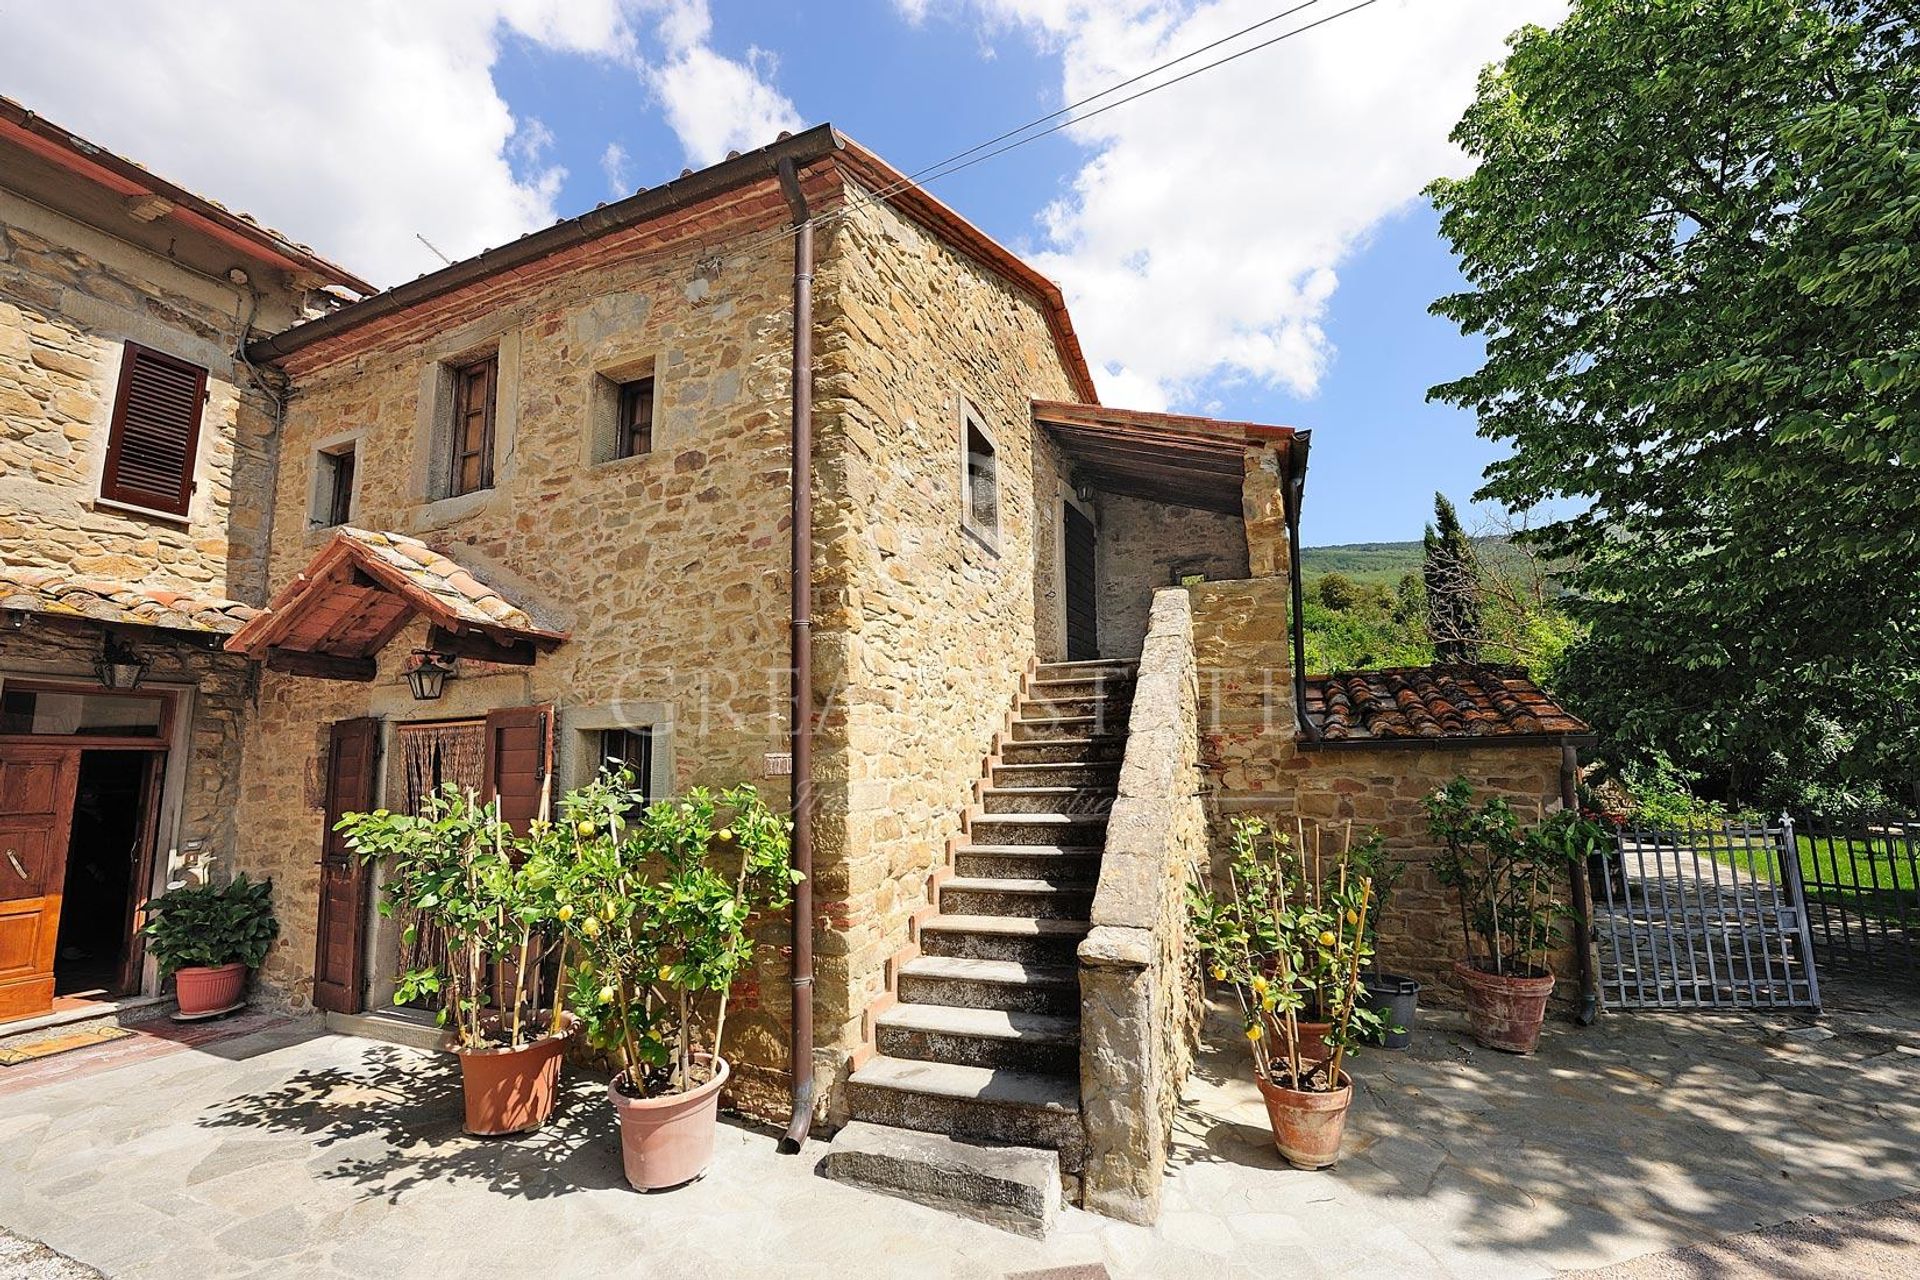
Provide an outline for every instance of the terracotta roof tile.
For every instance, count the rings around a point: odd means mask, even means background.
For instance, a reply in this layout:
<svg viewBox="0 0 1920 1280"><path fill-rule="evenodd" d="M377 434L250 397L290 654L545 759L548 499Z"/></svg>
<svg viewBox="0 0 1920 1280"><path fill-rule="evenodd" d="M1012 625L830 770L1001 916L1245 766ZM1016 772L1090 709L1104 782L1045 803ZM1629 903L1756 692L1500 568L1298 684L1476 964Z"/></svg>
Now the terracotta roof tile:
<svg viewBox="0 0 1920 1280"><path fill-rule="evenodd" d="M400 534L341 526L336 532L339 537L350 540L396 570L444 604L454 616L473 623L531 631L543 629L529 614L474 578L462 565L418 540Z"/></svg>
<svg viewBox="0 0 1920 1280"><path fill-rule="evenodd" d="M1588 735L1591 728L1556 704L1519 668L1471 665L1400 668L1309 677L1306 682L1306 713L1325 743L1468 739L1486 737L1572 737Z"/></svg>
<svg viewBox="0 0 1920 1280"><path fill-rule="evenodd" d="M231 635L260 611L237 601L148 588L127 582L78 578L59 570L0 567L0 609L90 619L108 623Z"/></svg>

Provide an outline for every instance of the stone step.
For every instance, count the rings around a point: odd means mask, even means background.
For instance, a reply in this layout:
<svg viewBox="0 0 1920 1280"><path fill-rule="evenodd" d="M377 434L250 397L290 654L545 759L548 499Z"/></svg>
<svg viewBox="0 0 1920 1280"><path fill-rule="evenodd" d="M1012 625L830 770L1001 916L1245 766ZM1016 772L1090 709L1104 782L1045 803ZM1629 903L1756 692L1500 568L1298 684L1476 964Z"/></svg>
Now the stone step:
<svg viewBox="0 0 1920 1280"><path fill-rule="evenodd" d="M982 796L984 811L991 814L1061 813L1091 815L1104 815L1110 812L1117 790L1117 780L1108 787L1089 786L987 787Z"/></svg>
<svg viewBox="0 0 1920 1280"><path fill-rule="evenodd" d="M1026 685L1026 697L1043 700L1079 698L1131 698L1135 685L1134 676L1130 672L1123 675L1099 674L1052 679L1034 679Z"/></svg>
<svg viewBox="0 0 1920 1280"><path fill-rule="evenodd" d="M1067 881L1027 878L991 878L953 877L939 887L939 908L942 914L1031 917L1055 919L1085 920L1090 917L1095 885L1091 880Z"/></svg>
<svg viewBox="0 0 1920 1280"><path fill-rule="evenodd" d="M969 843L1016 845L1104 846L1109 818L1108 814L1070 814L1056 813L982 814L973 816L969 825Z"/></svg>
<svg viewBox="0 0 1920 1280"><path fill-rule="evenodd" d="M1046 720L1016 720L1012 723L1010 741L1015 742L1048 741L1063 739L1096 739L1123 736L1127 726L1124 718L1105 716L1081 716Z"/></svg>
<svg viewBox="0 0 1920 1280"><path fill-rule="evenodd" d="M875 1023L877 1049L881 1054L896 1058L1012 1069L1067 1076L1078 1072L1079 1044L1077 1016L927 1004L902 1003L881 1014Z"/></svg>
<svg viewBox="0 0 1920 1280"><path fill-rule="evenodd" d="M1002 744L1000 754L1001 763L1009 765L1020 765L1050 763L1071 763L1120 762L1125 746L1125 738L1109 736L1097 738L1007 741Z"/></svg>
<svg viewBox="0 0 1920 1280"><path fill-rule="evenodd" d="M905 1003L1077 1016L1080 1002L1078 970L1070 965L1027 964L1016 961L920 955L903 964L898 975L898 998Z"/></svg>
<svg viewBox="0 0 1920 1280"><path fill-rule="evenodd" d="M1103 659L1045 663L1038 664L1034 674L1036 681L1049 681L1063 679L1089 678L1099 675L1105 675L1132 680L1137 673L1138 663L1136 659Z"/></svg>
<svg viewBox="0 0 1920 1280"><path fill-rule="evenodd" d="M1102 851L1099 847L998 845L963 845L955 849L954 870L958 876L968 878L1057 879L1097 882Z"/></svg>
<svg viewBox="0 0 1920 1280"><path fill-rule="evenodd" d="M848 1079L848 1103L853 1119L971 1140L1019 1144L1056 1150L1066 1173L1080 1173L1084 1142L1077 1075L1069 1077L1020 1071L876 1056Z"/></svg>
<svg viewBox="0 0 1920 1280"><path fill-rule="evenodd" d="M1036 1238L1046 1237L1057 1219L1061 1198L1060 1159L1055 1151L1031 1147L969 1143L944 1135L854 1120L836 1134L817 1168L823 1177L923 1204Z"/></svg>
<svg viewBox="0 0 1920 1280"><path fill-rule="evenodd" d="M1022 720L1052 720L1071 717L1100 716L1124 725L1130 717L1132 698L1130 692L1108 696L1089 696L1026 698L1021 701L1018 718Z"/></svg>
<svg viewBox="0 0 1920 1280"><path fill-rule="evenodd" d="M1108 761L1085 763L1066 762L1010 765L1002 764L993 767L990 779L991 787L1014 789L1057 786L1092 787L1107 791L1117 789L1122 762L1118 758Z"/></svg>
<svg viewBox="0 0 1920 1280"><path fill-rule="evenodd" d="M927 918L919 927L919 945L926 955L978 959L1012 961L1040 965L1077 967L1077 947L1091 926L1084 920L1027 917L942 914Z"/></svg>

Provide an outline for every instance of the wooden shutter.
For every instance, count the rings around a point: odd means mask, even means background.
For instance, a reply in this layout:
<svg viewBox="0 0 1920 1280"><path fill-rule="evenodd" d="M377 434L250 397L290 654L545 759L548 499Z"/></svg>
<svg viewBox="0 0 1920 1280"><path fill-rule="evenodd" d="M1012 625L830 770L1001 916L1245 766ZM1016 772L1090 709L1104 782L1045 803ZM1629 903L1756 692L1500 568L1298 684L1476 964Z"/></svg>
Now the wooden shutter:
<svg viewBox="0 0 1920 1280"><path fill-rule="evenodd" d="M524 835L531 819L540 814L550 772L552 707L548 706L495 710L486 717L486 789L483 800L498 799L502 818Z"/></svg>
<svg viewBox="0 0 1920 1280"><path fill-rule="evenodd" d="M493 459L498 361L497 354L464 367L455 373L455 404L449 494L455 496L493 487Z"/></svg>
<svg viewBox="0 0 1920 1280"><path fill-rule="evenodd" d="M344 813L368 811L374 807L380 723L377 719L363 718L334 722L330 735L316 948L313 1002L318 1009L355 1014L363 1008L369 887L369 869L334 827Z"/></svg>
<svg viewBox="0 0 1920 1280"><path fill-rule="evenodd" d="M126 343L112 421L101 491L102 498L178 515L188 514L208 374L206 369L131 342Z"/></svg>

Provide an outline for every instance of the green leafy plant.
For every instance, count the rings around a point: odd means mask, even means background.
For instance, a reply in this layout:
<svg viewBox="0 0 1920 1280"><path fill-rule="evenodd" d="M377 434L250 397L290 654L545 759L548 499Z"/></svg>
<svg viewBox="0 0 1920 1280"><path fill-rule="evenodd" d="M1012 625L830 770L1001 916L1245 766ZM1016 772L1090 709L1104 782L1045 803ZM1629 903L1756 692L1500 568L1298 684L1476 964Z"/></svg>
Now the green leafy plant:
<svg viewBox="0 0 1920 1280"><path fill-rule="evenodd" d="M1556 896L1570 868L1584 867L1585 858L1608 839L1605 829L1579 812L1562 812L1524 833L1518 816L1504 797L1492 796L1476 806L1473 787L1462 777L1425 797L1430 833L1443 847L1432 863L1438 881L1455 892L1469 962L1480 971L1496 975L1528 977L1545 976L1545 954L1552 945L1565 910Z"/></svg>
<svg viewBox="0 0 1920 1280"><path fill-rule="evenodd" d="M386 869L379 911L407 919L403 940L410 947L422 928L436 928L446 942L444 953L400 975L393 1001L401 1005L426 997L437 999L441 1025L452 1025L463 1048L519 1046L560 1029L561 1002L543 989L543 970L559 934L556 915L562 867L546 822L534 821L528 839L520 840L492 802L481 803L450 785L427 798L418 816L382 810L345 815L336 826L364 859L381 861Z"/></svg>
<svg viewBox="0 0 1920 1280"><path fill-rule="evenodd" d="M258 969L280 929L272 908L272 880L252 882L242 873L226 885L176 888L147 904L149 918L142 931L148 942L148 952L157 960L162 980L184 967L216 967L236 962Z"/></svg>
<svg viewBox="0 0 1920 1280"><path fill-rule="evenodd" d="M1373 892L1372 881L1340 856L1321 865L1303 861L1292 837L1259 818L1234 819L1226 895L1202 884L1190 884L1188 908L1196 945L1215 981L1229 984L1240 1004L1257 1071L1277 1083L1301 1091L1328 1092L1338 1088L1342 1061L1358 1042L1380 1031L1382 1015L1358 1005L1359 972L1370 955L1367 920ZM1302 1055L1305 1021L1323 1021L1332 1025L1323 1040L1334 1052L1324 1065Z"/></svg>
<svg viewBox="0 0 1920 1280"><path fill-rule="evenodd" d="M696 787L679 800L654 804L632 818L632 792L618 776L608 774L563 798L561 828L549 838L568 843L567 875L556 896L567 945L576 958L568 968L569 1002L585 1025L590 1042L616 1058L619 1088L633 1097L684 1092L709 1079L722 1045L729 999L736 979L755 954L751 922L761 913L786 907L799 876L788 866L791 824L768 808L753 787L745 784L716 793Z"/></svg>

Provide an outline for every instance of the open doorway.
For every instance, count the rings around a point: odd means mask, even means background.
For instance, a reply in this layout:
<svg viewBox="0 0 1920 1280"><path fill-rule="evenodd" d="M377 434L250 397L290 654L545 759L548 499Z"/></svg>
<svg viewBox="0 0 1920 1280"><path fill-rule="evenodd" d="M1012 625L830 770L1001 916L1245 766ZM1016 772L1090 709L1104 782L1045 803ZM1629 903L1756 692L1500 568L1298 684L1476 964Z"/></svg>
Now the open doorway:
<svg viewBox="0 0 1920 1280"><path fill-rule="evenodd" d="M97 999L123 995L139 986L138 957L133 932L136 910L145 894L139 878L151 862L146 858L156 753L138 750L82 750L79 757L70 839L63 881L54 969L55 997Z"/></svg>

